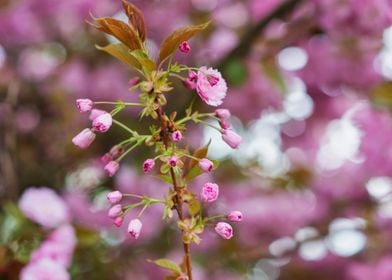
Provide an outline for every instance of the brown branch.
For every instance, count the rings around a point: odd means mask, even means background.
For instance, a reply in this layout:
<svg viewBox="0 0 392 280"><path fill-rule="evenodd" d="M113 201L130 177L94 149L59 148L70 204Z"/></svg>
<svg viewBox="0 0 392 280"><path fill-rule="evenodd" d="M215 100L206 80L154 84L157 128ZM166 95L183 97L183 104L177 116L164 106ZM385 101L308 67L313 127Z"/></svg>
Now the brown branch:
<svg viewBox="0 0 392 280"><path fill-rule="evenodd" d="M173 184L174 194L173 200L174 206L179 218L182 222L185 219L183 211L183 204L181 196L181 187L178 185L176 176L175 175L174 170L171 166L170 173ZM167 121L166 120L167 118L163 110L161 105L156 111L158 115L158 119L160 123L161 127L161 137L164 145L167 150L170 143L170 139L169 134ZM188 280L193 280L192 273L191 254L189 244L183 242L183 247L185 255L185 262L186 272L188 276ZM182 230L183 235L184 230Z"/></svg>
<svg viewBox="0 0 392 280"><path fill-rule="evenodd" d="M226 55L217 66L221 70L231 59L241 57L248 53L249 50L254 42L258 37L261 31L274 19L279 18L285 16L289 12L293 10L302 0L288 0L278 7L267 16L262 19L258 23L248 30L241 39L239 44Z"/></svg>

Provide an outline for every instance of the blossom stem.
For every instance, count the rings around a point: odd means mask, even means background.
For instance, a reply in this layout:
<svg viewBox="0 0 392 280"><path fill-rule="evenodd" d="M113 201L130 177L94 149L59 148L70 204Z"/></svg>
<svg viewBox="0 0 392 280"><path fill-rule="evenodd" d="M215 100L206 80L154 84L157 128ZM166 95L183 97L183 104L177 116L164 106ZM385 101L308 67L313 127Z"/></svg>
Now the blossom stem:
<svg viewBox="0 0 392 280"><path fill-rule="evenodd" d="M144 105L145 104L138 103L122 102L123 101L116 102L100 101L98 102L94 102L94 104L100 104L117 105L134 106L138 106L143 107Z"/></svg>
<svg viewBox="0 0 392 280"><path fill-rule="evenodd" d="M137 133L128 127L124 124L119 121L118 121L114 119L112 120L113 122L114 123L130 133L134 136L138 135L137 134Z"/></svg>

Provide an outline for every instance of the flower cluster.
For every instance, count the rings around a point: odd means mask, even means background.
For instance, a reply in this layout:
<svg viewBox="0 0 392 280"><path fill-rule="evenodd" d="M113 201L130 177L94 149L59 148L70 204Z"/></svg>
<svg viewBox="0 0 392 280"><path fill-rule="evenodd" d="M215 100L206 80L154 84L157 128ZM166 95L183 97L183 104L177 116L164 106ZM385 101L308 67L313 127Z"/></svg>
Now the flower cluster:
<svg viewBox="0 0 392 280"><path fill-rule="evenodd" d="M129 18L129 26L112 18L109 22L104 18L95 19L96 28L117 38L121 43L99 48L132 66L141 76L130 79L131 89L140 91L139 103L102 101L93 101L89 99L78 99L75 104L81 113L90 112L91 128L87 128L74 137L72 142L81 148L86 148L94 141L96 132L105 133L114 124L129 133L129 137L120 141L109 152L104 154L101 159L109 176L113 176L119 168L121 160L134 149L144 144L148 147L154 147L155 157L146 159L141 168L144 173L150 173L158 164L160 173L157 177L172 186L164 198L153 198L146 195L127 194L117 191L108 192L107 199L111 205L108 214L116 227L122 226L125 216L134 209L141 208L128 225L128 232L131 238L138 239L142 229L142 216L145 210L154 203L164 204L163 219L173 218L173 209L178 213L178 226L182 233L186 262L185 274L192 280L189 246L191 242L199 243L201 240L199 236L207 226L217 220L242 221L242 213L236 210L226 215L208 217L201 206L217 201L219 194L219 185L209 182L205 183L199 196L186 187L196 177L204 173L211 173L217 166L217 162L207 158L209 144L191 153L184 141L187 123L192 122L212 127L220 133L224 142L234 149L238 148L242 139L231 127L229 120L231 114L229 110L220 108L211 113L200 113L194 110L191 105L183 112L164 112L167 102L166 93L172 91L172 79L180 79L189 90L196 90L198 96L208 105L216 107L222 104L227 92L227 84L218 70L204 66L197 68L171 62L176 48L185 54L191 50L190 43L186 40L205 28L208 24L192 26L175 31L164 40L159 51L159 61L151 60L145 47L146 32L143 17L140 11L130 3L123 1L124 8ZM140 118L150 117L156 124L150 127L150 133L142 135L116 118L115 115L130 105L141 107ZM215 231L225 240L233 237L233 227L225 221L218 221L215 225ZM111 113L94 108L100 104L107 106L115 105ZM125 202L124 196L138 201L133 203ZM180 277L179 268L172 271L176 277ZM180 76L182 72L187 72L187 77ZM217 121L219 127L212 122ZM187 205L187 212L183 207Z"/></svg>

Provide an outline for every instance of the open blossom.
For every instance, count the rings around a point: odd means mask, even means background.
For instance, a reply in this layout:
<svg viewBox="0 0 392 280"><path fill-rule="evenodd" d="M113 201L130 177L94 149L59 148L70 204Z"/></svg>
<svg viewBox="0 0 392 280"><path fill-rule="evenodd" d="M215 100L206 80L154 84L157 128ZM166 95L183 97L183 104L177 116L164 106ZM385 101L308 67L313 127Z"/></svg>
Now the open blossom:
<svg viewBox="0 0 392 280"><path fill-rule="evenodd" d="M231 225L227 223L223 222L218 222L215 227L215 230L222 238L227 239L231 239L233 236L233 229Z"/></svg>
<svg viewBox="0 0 392 280"><path fill-rule="evenodd" d="M227 109L216 109L215 112L215 116L221 119L225 120L229 118L230 118L231 114L229 110Z"/></svg>
<svg viewBox="0 0 392 280"><path fill-rule="evenodd" d="M175 167L177 165L178 159L176 156L171 156L168 161L168 163L171 167Z"/></svg>
<svg viewBox="0 0 392 280"><path fill-rule="evenodd" d="M132 238L137 239L138 239L139 236L141 231L142 225L141 221L138 219L134 219L130 221L128 228L128 232Z"/></svg>
<svg viewBox="0 0 392 280"><path fill-rule="evenodd" d="M72 139L73 144L81 148L85 148L89 147L94 140L96 136L94 132L91 129L87 128L83 130Z"/></svg>
<svg viewBox="0 0 392 280"><path fill-rule="evenodd" d="M146 159L143 164L143 172L146 173L151 171L155 165L155 161L152 159Z"/></svg>
<svg viewBox="0 0 392 280"><path fill-rule="evenodd" d="M208 173L212 171L213 167L213 162L212 162L206 158L204 158L199 161L199 166L203 171Z"/></svg>
<svg viewBox="0 0 392 280"><path fill-rule="evenodd" d="M191 50L190 43L189 45L188 41L185 41L181 42L179 46L179 50L184 53L189 53Z"/></svg>
<svg viewBox="0 0 392 280"><path fill-rule="evenodd" d="M243 216L242 212L238 211L232 211L228 214L228 218L230 221L237 222L242 221Z"/></svg>
<svg viewBox="0 0 392 280"><path fill-rule="evenodd" d="M177 142L181 140L182 138L182 133L178 130L174 131L171 135L171 137L172 141Z"/></svg>
<svg viewBox="0 0 392 280"><path fill-rule="evenodd" d="M204 202L212 202L216 200L217 200L219 193L219 186L216 184L207 182L204 186L203 186L201 195Z"/></svg>
<svg viewBox="0 0 392 280"><path fill-rule="evenodd" d="M60 242L46 241L44 241L32 254L29 261L33 262L41 259L48 258L65 267L69 267L70 264L72 259L73 253L73 248L70 248Z"/></svg>
<svg viewBox="0 0 392 280"><path fill-rule="evenodd" d="M111 177L118 171L119 167L119 163L116 161L111 161L105 165L104 170L107 171L108 175Z"/></svg>
<svg viewBox="0 0 392 280"><path fill-rule="evenodd" d="M100 115L93 120L93 124L92 124L94 129L99 132L105 132L109 130L112 124L112 117L110 113L105 113L101 115Z"/></svg>
<svg viewBox="0 0 392 280"><path fill-rule="evenodd" d="M93 121L95 119L99 116L104 114L108 112L98 109L92 109L89 116L89 120Z"/></svg>
<svg viewBox="0 0 392 280"><path fill-rule="evenodd" d="M26 266L25 266L21 272L20 277L21 280L31 280L48 279L65 280L69 280L70 276L64 266L48 258L44 258L35 262L31 262Z"/></svg>
<svg viewBox="0 0 392 280"><path fill-rule="evenodd" d="M72 225L68 224L64 224L58 228L50 234L47 240L50 241L54 242L61 243L69 248L73 250L75 248L77 241L76 234L74 229Z"/></svg>
<svg viewBox="0 0 392 280"><path fill-rule="evenodd" d="M77 99L76 101L76 105L79 111L79 112L83 113L86 112L91 111L92 107L93 107L94 103L92 100L88 99Z"/></svg>
<svg viewBox="0 0 392 280"><path fill-rule="evenodd" d="M123 196L122 193L119 191L112 191L107 194L107 198L108 200L111 204L115 204L119 202L119 200L120 202Z"/></svg>
<svg viewBox="0 0 392 280"><path fill-rule="evenodd" d="M228 129L224 129L222 133L222 138L231 148L236 149L238 148L242 141L242 137L232 130Z"/></svg>
<svg viewBox="0 0 392 280"><path fill-rule="evenodd" d="M54 228L68 221L69 219L69 210L62 198L51 189L45 187L41 187L37 188L33 187L28 189L23 193L21 198L19 202L19 206L24 215L42 226L46 228Z"/></svg>
<svg viewBox="0 0 392 280"><path fill-rule="evenodd" d="M114 219L121 215L123 213L122 206L121 204L118 204L114 205L109 209L108 214L109 217Z"/></svg>
<svg viewBox="0 0 392 280"><path fill-rule="evenodd" d="M202 66L197 74L197 81L196 88L197 92L201 99L209 105L214 106L218 106L222 104L223 100L226 95L227 90L227 86L225 81L218 70L211 68L209 68Z"/></svg>

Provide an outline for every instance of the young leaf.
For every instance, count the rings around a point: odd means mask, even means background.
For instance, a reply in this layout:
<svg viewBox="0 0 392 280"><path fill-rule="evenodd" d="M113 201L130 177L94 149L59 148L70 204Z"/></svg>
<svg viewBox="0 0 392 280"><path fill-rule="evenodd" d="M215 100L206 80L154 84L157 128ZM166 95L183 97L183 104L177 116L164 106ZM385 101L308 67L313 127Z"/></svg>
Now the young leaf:
<svg viewBox="0 0 392 280"><path fill-rule="evenodd" d="M108 17L103 18L95 18L95 22L99 25L95 26L97 29L115 37L116 38L132 50L141 49L141 43L136 32L129 26L125 23L119 20Z"/></svg>
<svg viewBox="0 0 392 280"><path fill-rule="evenodd" d="M140 50L135 50L131 52L131 54L142 66L144 70L144 72L151 73L154 69L155 71L156 66L155 62L150 59L144 51Z"/></svg>
<svg viewBox="0 0 392 280"><path fill-rule="evenodd" d="M200 210L200 204L197 198L193 195L192 199L189 201L187 205L188 205L188 210L191 216L193 216L199 212Z"/></svg>
<svg viewBox="0 0 392 280"><path fill-rule="evenodd" d="M209 24L209 22L206 23L198 25L193 25L181 28L177 30L172 33L165 39L160 48L159 57L160 61L162 61L172 54L178 47L179 46L181 42L188 40L192 37L197 33L205 29Z"/></svg>
<svg viewBox="0 0 392 280"><path fill-rule="evenodd" d="M195 157L201 159L206 157L208 153L208 149L211 142L211 139L205 146L201 147L198 149L193 153L193 157ZM198 162L197 160L191 159L188 165L188 170L191 170Z"/></svg>
<svg viewBox="0 0 392 280"><path fill-rule="evenodd" d="M181 268L177 264L172 261L168 259L157 259L159 260L152 261L152 262L161 267L171 271L179 275L182 273Z"/></svg>
<svg viewBox="0 0 392 280"><path fill-rule="evenodd" d="M136 30L142 42L144 42L146 38L146 28L143 15L142 13L137 7L125 0L123 0L122 3L126 14L129 20L129 25Z"/></svg>
<svg viewBox="0 0 392 280"><path fill-rule="evenodd" d="M99 50L104 51L123 62L135 68L140 69L141 69L141 65L140 64L136 58L130 54L129 50L124 44L120 43L116 44L110 44L106 46L103 47L96 45L96 48Z"/></svg>

